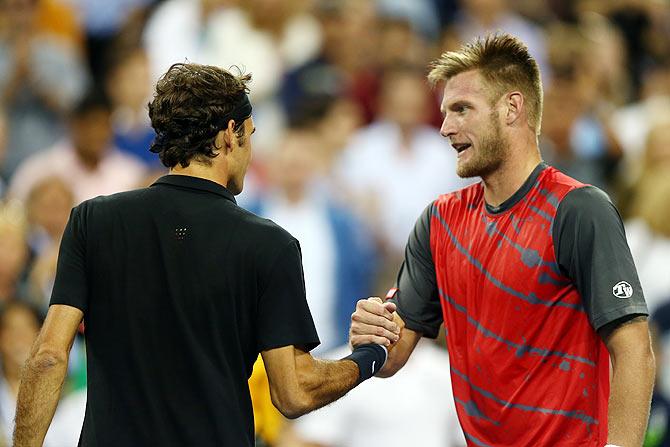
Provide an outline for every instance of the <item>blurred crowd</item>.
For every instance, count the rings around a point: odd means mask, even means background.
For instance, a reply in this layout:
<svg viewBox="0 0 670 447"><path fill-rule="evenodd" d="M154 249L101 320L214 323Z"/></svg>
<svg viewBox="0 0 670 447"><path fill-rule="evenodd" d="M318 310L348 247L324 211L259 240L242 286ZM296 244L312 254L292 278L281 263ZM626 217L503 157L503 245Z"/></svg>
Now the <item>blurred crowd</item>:
<svg viewBox="0 0 670 447"><path fill-rule="evenodd" d="M670 1L662 0L2 0L0 8L0 447L9 445L20 370L48 306L60 239L71 208L85 199L148 185L167 171L148 149L154 137L146 111L154 83L173 62L193 61L252 73L251 95L257 132L253 139L254 157L239 204L282 225L301 241L308 299L322 343L316 355L336 357L346 349L348 322L357 298L383 294L393 283L410 229L425 206L438 196L473 182L455 177L455 153L438 133L440 92L429 89L425 79L427 61L489 31L505 31L521 37L541 66L545 95L540 147L546 161L577 179L604 188L620 209L652 317L659 359L670 344ZM266 379L259 361L251 380L259 444L287 447L318 447L386 445L463 446L448 380L448 358L444 346L425 340L402 372L387 380L374 379L339 402L288 425L268 403ZM73 348L67 387L45 445L53 447L76 446L85 404L85 350L81 335ZM659 372L646 447L670 445L670 369L658 360Z"/></svg>

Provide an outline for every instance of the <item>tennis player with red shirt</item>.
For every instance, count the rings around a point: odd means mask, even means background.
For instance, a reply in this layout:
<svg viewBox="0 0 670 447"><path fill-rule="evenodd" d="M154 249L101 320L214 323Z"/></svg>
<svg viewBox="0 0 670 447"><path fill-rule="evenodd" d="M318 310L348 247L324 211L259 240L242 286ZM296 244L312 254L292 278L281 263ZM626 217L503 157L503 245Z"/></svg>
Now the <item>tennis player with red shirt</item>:
<svg viewBox="0 0 670 447"><path fill-rule="evenodd" d="M378 375L388 377L403 367L421 336L436 337L443 322L451 361L451 379L460 422L469 446L641 446L647 424L655 365L649 339L646 305L619 214L605 193L568 177L542 161L538 147L542 108L542 90L538 66L521 41L503 33L470 43L457 52L447 52L431 65L430 82L444 82L442 134L458 153L457 174L462 177L481 176L482 182L439 197L424 210L410 235L396 287L389 292L388 303L376 298L360 301L352 317L351 345L384 341L391 346L388 362Z"/></svg>

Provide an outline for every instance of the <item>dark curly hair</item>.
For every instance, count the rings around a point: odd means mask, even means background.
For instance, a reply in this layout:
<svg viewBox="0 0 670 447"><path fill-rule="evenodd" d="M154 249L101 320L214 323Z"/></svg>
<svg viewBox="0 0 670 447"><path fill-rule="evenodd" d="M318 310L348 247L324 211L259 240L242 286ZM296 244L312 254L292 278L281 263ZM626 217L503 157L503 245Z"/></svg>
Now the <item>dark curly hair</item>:
<svg viewBox="0 0 670 447"><path fill-rule="evenodd" d="M152 126L156 132L156 137L150 148L151 152L158 153L162 162L166 167L171 168L179 164L185 168L194 160L210 165L211 159L218 155L214 150L214 141L219 131L226 128L228 120L240 99L250 92L246 84L252 79L250 74L235 75L219 67L189 63L176 63L158 81L153 100L148 106ZM243 120L235 123L235 131L241 145L243 134Z"/></svg>

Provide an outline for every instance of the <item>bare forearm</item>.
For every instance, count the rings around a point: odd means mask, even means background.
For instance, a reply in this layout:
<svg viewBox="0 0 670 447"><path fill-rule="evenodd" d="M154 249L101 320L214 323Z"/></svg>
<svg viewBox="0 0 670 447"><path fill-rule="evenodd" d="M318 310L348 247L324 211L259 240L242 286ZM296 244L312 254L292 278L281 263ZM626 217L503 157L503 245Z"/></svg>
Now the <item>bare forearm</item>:
<svg viewBox="0 0 670 447"><path fill-rule="evenodd" d="M17 401L16 422L14 434L14 447L36 447L41 446L55 411L67 370L67 357L45 356L33 356L28 361L23 373Z"/></svg>
<svg viewBox="0 0 670 447"><path fill-rule="evenodd" d="M652 354L627 358L614 364L614 368L608 410L608 443L624 447L635 447L642 446L648 421L651 396L653 388L655 367Z"/></svg>
<svg viewBox="0 0 670 447"><path fill-rule="evenodd" d="M357 364L350 360L329 361L311 358L312 364L310 368L298 368L300 387L305 396L304 403L301 413L304 414L324 406L340 398L356 386L359 376L359 372Z"/></svg>
<svg viewBox="0 0 670 447"><path fill-rule="evenodd" d="M613 372L608 410L608 443L624 447L637 447L642 446L649 416L650 404L655 374L655 362L650 340L649 328L645 316L640 316L620 324L614 321L614 327L605 327L601 331L612 360Z"/></svg>

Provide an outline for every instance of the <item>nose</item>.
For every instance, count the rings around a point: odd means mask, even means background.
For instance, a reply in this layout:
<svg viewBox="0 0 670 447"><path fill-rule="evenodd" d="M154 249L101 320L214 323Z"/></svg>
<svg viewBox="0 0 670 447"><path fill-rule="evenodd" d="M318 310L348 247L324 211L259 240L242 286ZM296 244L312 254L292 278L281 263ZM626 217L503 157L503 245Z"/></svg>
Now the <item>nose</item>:
<svg viewBox="0 0 670 447"><path fill-rule="evenodd" d="M457 132L455 120L450 117L449 113L447 113L444 118L440 130L440 134L446 138L450 138L454 136Z"/></svg>

